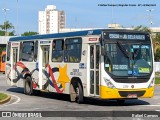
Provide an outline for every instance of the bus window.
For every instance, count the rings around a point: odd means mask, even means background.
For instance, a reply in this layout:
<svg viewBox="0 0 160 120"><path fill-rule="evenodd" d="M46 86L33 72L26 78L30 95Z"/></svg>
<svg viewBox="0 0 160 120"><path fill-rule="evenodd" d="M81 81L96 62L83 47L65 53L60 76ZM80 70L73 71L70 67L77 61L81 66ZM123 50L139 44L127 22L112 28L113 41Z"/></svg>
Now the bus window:
<svg viewBox="0 0 160 120"><path fill-rule="evenodd" d="M34 61L37 61L38 49L38 41L36 41L34 45Z"/></svg>
<svg viewBox="0 0 160 120"><path fill-rule="evenodd" d="M93 69L94 67L94 45L91 45L90 48L90 68Z"/></svg>
<svg viewBox="0 0 160 120"><path fill-rule="evenodd" d="M25 61L32 62L34 58L34 42L28 41L30 42L23 42L22 55L22 61Z"/></svg>
<svg viewBox="0 0 160 120"><path fill-rule="evenodd" d="M63 60L63 51L64 41L62 40L54 40L52 44L52 62L62 62Z"/></svg>
<svg viewBox="0 0 160 120"><path fill-rule="evenodd" d="M20 42L20 48L19 52L20 50L19 55L19 61L23 60L22 59L22 50L23 44L24 43Z"/></svg>
<svg viewBox="0 0 160 120"><path fill-rule="evenodd" d="M3 64L6 60L6 54L2 55L2 62Z"/></svg>
<svg viewBox="0 0 160 120"><path fill-rule="evenodd" d="M82 39L80 38L68 38L70 39L66 39L65 44L65 49L66 47L64 54L65 56L64 61L67 62L80 62L81 60L81 55L82 43Z"/></svg>

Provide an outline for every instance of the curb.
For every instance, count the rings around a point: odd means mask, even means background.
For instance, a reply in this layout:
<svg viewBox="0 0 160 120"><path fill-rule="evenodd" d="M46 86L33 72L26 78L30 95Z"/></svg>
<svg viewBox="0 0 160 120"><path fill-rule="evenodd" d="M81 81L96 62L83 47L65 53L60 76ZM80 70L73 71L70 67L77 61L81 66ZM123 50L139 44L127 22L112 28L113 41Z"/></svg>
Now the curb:
<svg viewBox="0 0 160 120"><path fill-rule="evenodd" d="M8 102L11 98L11 96L7 95L8 97L3 100L0 101L0 105L5 103Z"/></svg>

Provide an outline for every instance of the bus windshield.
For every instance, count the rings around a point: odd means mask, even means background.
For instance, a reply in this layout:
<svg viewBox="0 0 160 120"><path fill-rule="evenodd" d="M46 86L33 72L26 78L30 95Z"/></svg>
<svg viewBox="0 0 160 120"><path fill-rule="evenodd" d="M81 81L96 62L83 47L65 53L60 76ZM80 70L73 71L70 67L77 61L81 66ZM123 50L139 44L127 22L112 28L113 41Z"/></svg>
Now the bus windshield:
<svg viewBox="0 0 160 120"><path fill-rule="evenodd" d="M106 72L110 73L111 75L118 76L125 76L129 77L130 76L145 76L151 73L153 68L152 54L151 45L150 43L145 43L147 44L140 42L129 42L131 43L124 42L120 41L122 42L106 43L104 44L105 50L104 61L104 65Z"/></svg>

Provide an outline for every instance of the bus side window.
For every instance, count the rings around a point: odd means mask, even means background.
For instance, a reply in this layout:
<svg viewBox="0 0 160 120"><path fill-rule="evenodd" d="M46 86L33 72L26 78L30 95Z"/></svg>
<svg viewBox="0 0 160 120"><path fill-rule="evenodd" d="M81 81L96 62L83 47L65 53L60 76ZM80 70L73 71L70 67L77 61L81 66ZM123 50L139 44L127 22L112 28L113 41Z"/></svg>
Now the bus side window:
<svg viewBox="0 0 160 120"><path fill-rule="evenodd" d="M63 60L63 51L64 47L63 49L64 45L64 40L60 39L62 40L54 40L52 43L52 62L62 62Z"/></svg>
<svg viewBox="0 0 160 120"><path fill-rule="evenodd" d="M6 60L6 54L2 55L2 62L3 64Z"/></svg>
<svg viewBox="0 0 160 120"><path fill-rule="evenodd" d="M24 43L20 42L20 46L19 55L19 61L23 60L22 59L22 50L23 44Z"/></svg>
<svg viewBox="0 0 160 120"><path fill-rule="evenodd" d="M94 46L92 46L94 45L90 46L90 68L93 69L94 67Z"/></svg>
<svg viewBox="0 0 160 120"><path fill-rule="evenodd" d="M75 62L73 63L80 62L81 61L81 57L82 43L82 39L80 38L68 38L67 40L66 38L65 45L65 49L66 47L64 54L65 58L64 56L64 61L67 62Z"/></svg>
<svg viewBox="0 0 160 120"><path fill-rule="evenodd" d="M36 41L34 45L34 61L36 62L37 61L38 49L38 41Z"/></svg>

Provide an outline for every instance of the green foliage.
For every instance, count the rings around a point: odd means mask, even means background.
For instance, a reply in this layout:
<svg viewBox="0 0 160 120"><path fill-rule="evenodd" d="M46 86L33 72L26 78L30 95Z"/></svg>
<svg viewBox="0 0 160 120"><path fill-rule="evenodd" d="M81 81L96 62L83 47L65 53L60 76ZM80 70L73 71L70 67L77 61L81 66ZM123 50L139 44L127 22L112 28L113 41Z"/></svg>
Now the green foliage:
<svg viewBox="0 0 160 120"><path fill-rule="evenodd" d="M5 35L5 31L1 31L0 29L0 36L4 36Z"/></svg>
<svg viewBox="0 0 160 120"><path fill-rule="evenodd" d="M9 36L14 36L15 34L14 35L15 31L11 31L13 32L9 32Z"/></svg>
<svg viewBox="0 0 160 120"><path fill-rule="evenodd" d="M13 28L14 30L14 26L12 25L13 24L8 21L5 21L3 25L0 25L0 28L3 30L5 30L5 26L7 30L10 29L12 29Z"/></svg>
<svg viewBox="0 0 160 120"><path fill-rule="evenodd" d="M158 62L160 61L160 49L157 49L155 54L154 52L155 56L155 61Z"/></svg>
<svg viewBox="0 0 160 120"><path fill-rule="evenodd" d="M14 30L10 32L7 32L9 30L14 29L14 26L12 25L13 24L8 21L5 21L4 24L0 25L1 30L0 31L0 36L5 36L5 30L6 28L6 35L9 36L14 36L15 31Z"/></svg>
<svg viewBox="0 0 160 120"><path fill-rule="evenodd" d="M7 98L7 95L3 93L0 93L0 101L5 100L3 99Z"/></svg>
<svg viewBox="0 0 160 120"><path fill-rule="evenodd" d="M15 31L11 31L13 32L9 32L8 31L7 36L14 36L15 34L14 35ZM5 31L0 30L0 36L5 36Z"/></svg>
<svg viewBox="0 0 160 120"><path fill-rule="evenodd" d="M22 36L26 36L37 35L39 33L30 31L29 32L25 32L22 34L20 35Z"/></svg>
<svg viewBox="0 0 160 120"><path fill-rule="evenodd" d="M154 49L155 61L159 62L160 60L160 34L156 33L155 35L152 35L153 49Z"/></svg>
<svg viewBox="0 0 160 120"><path fill-rule="evenodd" d="M160 78L155 78L155 84L160 84Z"/></svg>
<svg viewBox="0 0 160 120"><path fill-rule="evenodd" d="M152 37L153 41L156 41L160 42L160 33L157 33L153 36Z"/></svg>
<svg viewBox="0 0 160 120"><path fill-rule="evenodd" d="M0 53L1 55L2 51L6 51L6 47L0 47Z"/></svg>
<svg viewBox="0 0 160 120"><path fill-rule="evenodd" d="M135 26L134 30L139 31L147 32L151 34L152 32L150 28L149 30L149 28L145 26L140 25L136 27Z"/></svg>

